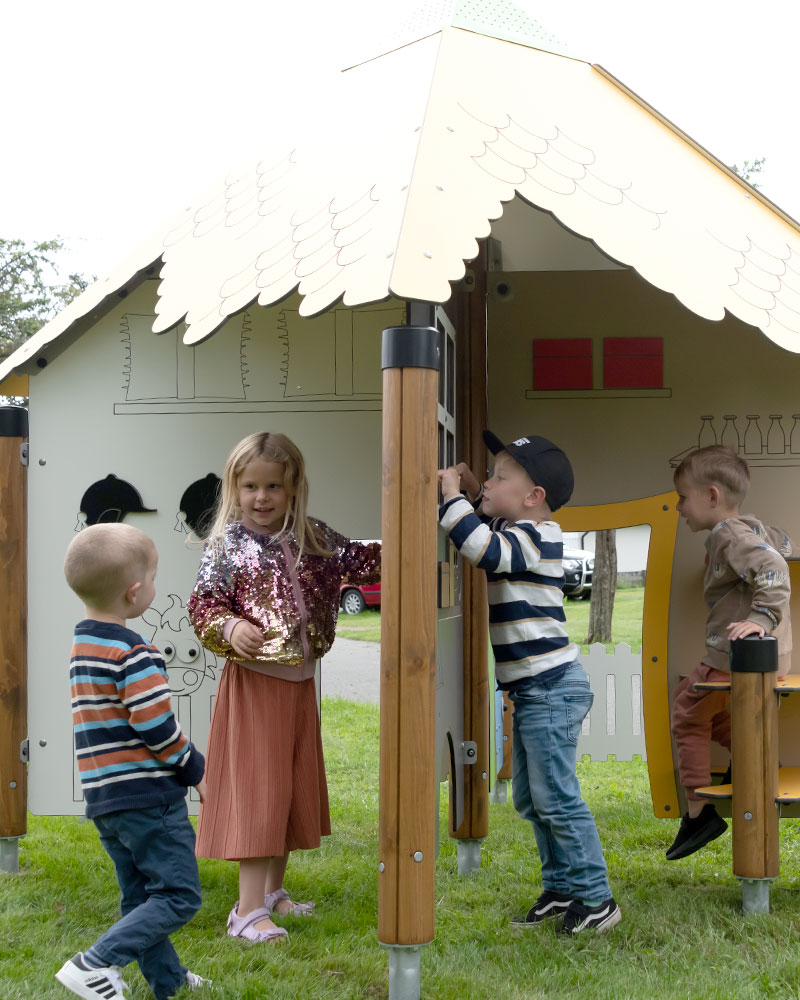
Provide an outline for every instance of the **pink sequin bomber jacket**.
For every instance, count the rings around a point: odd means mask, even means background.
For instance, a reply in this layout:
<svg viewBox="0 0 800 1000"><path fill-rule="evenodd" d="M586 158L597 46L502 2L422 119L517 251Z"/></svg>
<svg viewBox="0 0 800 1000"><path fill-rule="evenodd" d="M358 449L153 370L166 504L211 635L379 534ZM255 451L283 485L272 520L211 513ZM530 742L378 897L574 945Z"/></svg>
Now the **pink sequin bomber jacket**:
<svg viewBox="0 0 800 1000"><path fill-rule="evenodd" d="M310 519L319 539L333 553L329 558L305 554L296 567L297 544L293 533L278 541L250 530L240 523L228 524L223 540L206 544L195 587L187 605L187 611L198 638L211 651L225 657L238 659L233 649L223 636L224 624L231 618L247 619L263 631L266 641L254 661L300 667L306 659L324 657L333 643L342 581L365 584L378 582L380 578L380 543L352 542L320 521Z"/></svg>

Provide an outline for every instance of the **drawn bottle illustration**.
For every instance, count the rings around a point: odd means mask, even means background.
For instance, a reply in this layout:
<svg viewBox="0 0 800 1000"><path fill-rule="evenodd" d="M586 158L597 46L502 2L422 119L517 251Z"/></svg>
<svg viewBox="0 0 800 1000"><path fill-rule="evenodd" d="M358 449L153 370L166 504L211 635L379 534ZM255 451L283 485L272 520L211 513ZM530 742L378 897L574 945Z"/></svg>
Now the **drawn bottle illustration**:
<svg viewBox="0 0 800 1000"><path fill-rule="evenodd" d="M728 414L723 417L725 422L721 434L720 443L724 446L731 448L734 452L738 453L741 445L739 431L735 423L736 415Z"/></svg>
<svg viewBox="0 0 800 1000"><path fill-rule="evenodd" d="M763 450L763 441L762 432L758 422L759 420L759 415L753 414L749 414L745 416L748 421L744 435L744 448L745 454L752 455L760 455Z"/></svg>
<svg viewBox="0 0 800 1000"><path fill-rule="evenodd" d="M800 414L792 414L793 424L790 432L789 445L789 449L791 453L796 454L800 453Z"/></svg>
<svg viewBox="0 0 800 1000"><path fill-rule="evenodd" d="M702 448L708 446L717 444L717 439L716 432L713 423L713 415L701 415L701 425L698 437L698 448Z"/></svg>
<svg viewBox="0 0 800 1000"><path fill-rule="evenodd" d="M767 434L767 452L770 454L784 454L786 447L785 433L781 421L782 415L770 414L769 418L771 422Z"/></svg>

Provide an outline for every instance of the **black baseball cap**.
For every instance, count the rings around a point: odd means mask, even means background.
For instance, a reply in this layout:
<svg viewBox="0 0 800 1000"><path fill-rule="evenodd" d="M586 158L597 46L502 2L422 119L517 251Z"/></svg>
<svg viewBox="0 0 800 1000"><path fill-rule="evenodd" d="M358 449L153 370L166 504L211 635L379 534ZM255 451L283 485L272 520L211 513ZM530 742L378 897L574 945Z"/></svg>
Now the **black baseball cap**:
<svg viewBox="0 0 800 1000"><path fill-rule="evenodd" d="M535 484L545 489L547 504L553 512L568 502L574 489L574 474L569 460L564 452L551 441L541 436L527 436L518 439L509 444L503 444L501 440L489 430L484 430L483 435L484 442L494 456L504 450L525 470Z"/></svg>

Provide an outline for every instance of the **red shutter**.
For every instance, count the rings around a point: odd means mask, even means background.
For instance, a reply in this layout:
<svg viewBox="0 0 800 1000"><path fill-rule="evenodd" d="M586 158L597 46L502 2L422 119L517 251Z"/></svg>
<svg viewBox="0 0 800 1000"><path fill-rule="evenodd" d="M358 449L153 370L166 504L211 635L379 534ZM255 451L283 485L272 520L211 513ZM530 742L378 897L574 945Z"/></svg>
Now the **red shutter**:
<svg viewBox="0 0 800 1000"><path fill-rule="evenodd" d="M562 390L591 389L593 385L592 358L592 338L582 338L560 339L533 339L533 390Z"/></svg>
<svg viewBox="0 0 800 1000"><path fill-rule="evenodd" d="M604 339L604 389L663 388L663 338L609 337Z"/></svg>

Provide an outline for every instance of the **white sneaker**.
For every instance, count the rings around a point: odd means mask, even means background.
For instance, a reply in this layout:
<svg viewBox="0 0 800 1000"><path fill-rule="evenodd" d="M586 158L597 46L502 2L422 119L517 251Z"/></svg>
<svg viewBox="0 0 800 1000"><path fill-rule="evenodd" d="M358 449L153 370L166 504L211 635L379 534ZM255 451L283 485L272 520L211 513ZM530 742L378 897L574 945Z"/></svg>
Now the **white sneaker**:
<svg viewBox="0 0 800 1000"><path fill-rule="evenodd" d="M186 976L186 980L187 986L191 989L206 987L212 988L212 981L209 979L203 978L187 969Z"/></svg>
<svg viewBox="0 0 800 1000"><path fill-rule="evenodd" d="M82 952L78 954L64 964L60 970L55 974L55 978L74 993L86 1000L126 1000L122 991L128 988L122 977L121 970L114 966L97 969L90 969L85 966Z"/></svg>

